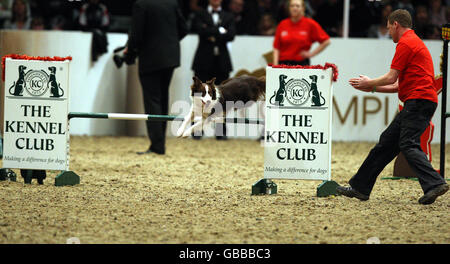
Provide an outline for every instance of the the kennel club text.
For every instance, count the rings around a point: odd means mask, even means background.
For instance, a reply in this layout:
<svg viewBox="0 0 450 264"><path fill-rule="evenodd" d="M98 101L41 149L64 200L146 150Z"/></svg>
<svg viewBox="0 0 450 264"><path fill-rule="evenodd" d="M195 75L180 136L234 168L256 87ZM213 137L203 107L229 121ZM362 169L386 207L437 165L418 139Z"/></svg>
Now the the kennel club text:
<svg viewBox="0 0 450 264"><path fill-rule="evenodd" d="M31 136L35 134L46 135L64 135L66 132L64 123L50 122L51 118L51 106L33 105L21 105L20 107L21 113L25 119L34 118L44 118L49 120L49 122L25 121L17 121L5 120L5 133L17 133L27 135L22 137L18 137L15 142L15 147L21 150L25 149L30 150L53 151L55 147L53 138L38 138Z"/></svg>
<svg viewBox="0 0 450 264"><path fill-rule="evenodd" d="M288 129L288 131L266 131L266 143L286 143L318 145L319 144L328 144L327 137L324 132L318 131L310 131L306 132L298 131L293 131L292 129ZM276 155L279 160L295 160L312 161L317 158L316 152L314 148L291 148L283 147L276 150ZM307 127L312 127L312 115L281 115L281 125L286 128Z"/></svg>

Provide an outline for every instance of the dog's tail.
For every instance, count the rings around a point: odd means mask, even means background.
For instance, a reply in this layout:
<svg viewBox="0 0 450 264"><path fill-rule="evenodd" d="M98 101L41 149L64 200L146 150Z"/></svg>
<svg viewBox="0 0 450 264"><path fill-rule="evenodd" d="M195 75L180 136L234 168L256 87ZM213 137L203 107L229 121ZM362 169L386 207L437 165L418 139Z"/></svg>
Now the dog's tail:
<svg viewBox="0 0 450 264"><path fill-rule="evenodd" d="M61 92L61 93L60 97L64 96L64 91L61 87L59 83L58 82L58 87Z"/></svg>
<svg viewBox="0 0 450 264"><path fill-rule="evenodd" d="M12 86L9 88L9 92L11 95L15 94L14 91L12 91L16 84L16 82L14 81Z"/></svg>
<svg viewBox="0 0 450 264"><path fill-rule="evenodd" d="M320 97L321 97L323 101L324 102L320 104L320 106L325 105L326 101L326 99L322 96L322 92L320 92Z"/></svg>

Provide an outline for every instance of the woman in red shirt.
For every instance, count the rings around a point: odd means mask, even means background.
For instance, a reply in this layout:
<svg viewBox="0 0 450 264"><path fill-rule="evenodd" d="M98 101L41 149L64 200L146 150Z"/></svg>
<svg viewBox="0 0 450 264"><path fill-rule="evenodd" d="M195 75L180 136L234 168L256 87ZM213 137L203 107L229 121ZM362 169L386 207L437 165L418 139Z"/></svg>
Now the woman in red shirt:
<svg viewBox="0 0 450 264"><path fill-rule="evenodd" d="M325 49L330 43L330 38L328 35L317 22L310 18L304 17L305 10L303 0L289 0L289 9L290 17L285 19L280 22L277 28L273 45L273 64L276 65L280 64L291 65L310 65L310 59ZM310 52L311 45L315 42L319 42L321 44L314 50Z"/></svg>

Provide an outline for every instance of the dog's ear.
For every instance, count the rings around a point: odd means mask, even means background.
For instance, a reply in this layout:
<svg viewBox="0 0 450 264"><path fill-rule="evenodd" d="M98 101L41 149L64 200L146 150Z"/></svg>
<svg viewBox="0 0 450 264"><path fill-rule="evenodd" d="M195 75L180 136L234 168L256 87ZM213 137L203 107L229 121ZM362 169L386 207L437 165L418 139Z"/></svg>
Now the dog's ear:
<svg viewBox="0 0 450 264"><path fill-rule="evenodd" d="M206 82L208 83L211 84L215 84L214 83L216 79L216 77L214 77L210 80Z"/></svg>
<svg viewBox="0 0 450 264"><path fill-rule="evenodd" d="M195 84L200 84L203 82L196 76L193 77L194 83Z"/></svg>

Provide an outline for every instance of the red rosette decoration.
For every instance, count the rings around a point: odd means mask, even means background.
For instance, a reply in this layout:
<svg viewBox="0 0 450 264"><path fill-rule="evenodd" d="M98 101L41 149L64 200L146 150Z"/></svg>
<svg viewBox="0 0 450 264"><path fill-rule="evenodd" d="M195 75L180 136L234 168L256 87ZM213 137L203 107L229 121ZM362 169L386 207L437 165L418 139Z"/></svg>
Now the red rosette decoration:
<svg viewBox="0 0 450 264"><path fill-rule="evenodd" d="M274 68L301 69L320 69L325 70L329 68L333 68L332 69L333 74L332 79L335 83L336 82L338 78L338 69L336 65L331 63L326 63L324 66L320 65L308 65L304 66L298 65L293 66L291 65L275 65L269 64L270 67Z"/></svg>
<svg viewBox="0 0 450 264"><path fill-rule="evenodd" d="M29 60L48 61L59 61L72 60L72 58L71 56L63 57L53 56L55 57L44 57L34 56L22 55L14 54L10 54L3 57L2 58L2 80L5 81L5 62L7 58L17 59L24 60Z"/></svg>

